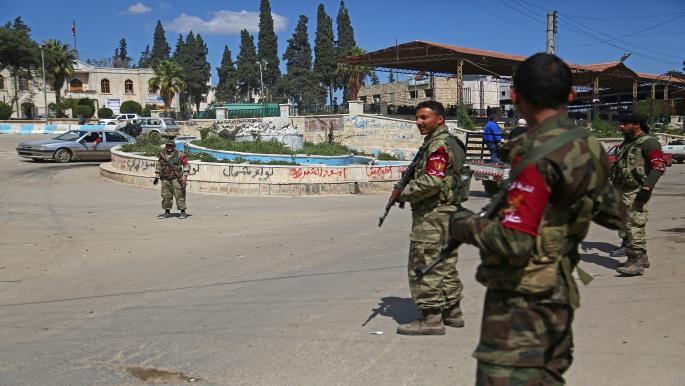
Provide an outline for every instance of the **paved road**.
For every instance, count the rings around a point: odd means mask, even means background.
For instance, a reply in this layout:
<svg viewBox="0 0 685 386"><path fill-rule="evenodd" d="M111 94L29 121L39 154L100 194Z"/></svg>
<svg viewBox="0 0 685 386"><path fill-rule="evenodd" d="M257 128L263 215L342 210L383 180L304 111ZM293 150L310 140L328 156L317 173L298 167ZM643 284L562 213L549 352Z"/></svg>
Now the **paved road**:
<svg viewBox="0 0 685 386"><path fill-rule="evenodd" d="M156 381L184 384L194 378L201 384L245 385L473 385L475 362L470 356L478 337L483 290L473 279L478 257L474 248L463 248L459 266L465 285L465 329L450 329L443 337L405 337L394 334L397 324L411 320L418 314L409 297L405 274L409 211L394 209L382 230L375 226L386 199L381 195L355 195L320 197L244 197L209 195L189 195L189 220L159 220L159 192L110 182L99 177L97 163L52 164L27 162L16 157L15 143L32 137L0 136L0 358L0 385L133 385ZM674 165L655 192L649 232L651 267L643 278L616 278L612 269L616 262L606 255L617 236L595 226L584 246L584 268L597 278L590 286L582 288L582 306L575 321L576 360L567 377L571 385L681 385L685 376L685 334L681 331L685 313L684 246L685 238L685 165ZM467 205L476 210L486 202L479 191ZM380 313L362 325L380 304Z"/></svg>

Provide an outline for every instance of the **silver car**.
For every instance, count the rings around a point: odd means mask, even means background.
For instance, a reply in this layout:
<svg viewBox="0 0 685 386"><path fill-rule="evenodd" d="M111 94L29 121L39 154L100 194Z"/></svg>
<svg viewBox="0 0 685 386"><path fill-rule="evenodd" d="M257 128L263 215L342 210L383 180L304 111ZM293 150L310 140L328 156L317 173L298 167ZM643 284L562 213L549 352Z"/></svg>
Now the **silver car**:
<svg viewBox="0 0 685 386"><path fill-rule="evenodd" d="M20 142L16 148L19 156L32 159L35 161L48 159L52 159L61 163L69 162L73 160L107 160L111 159L110 149L115 146L135 142L135 139L121 132L106 130L72 130L58 136L50 140Z"/></svg>
<svg viewBox="0 0 685 386"><path fill-rule="evenodd" d="M175 136L179 134L179 127L175 121L171 118L161 117L141 117L136 121L141 125L142 129L142 134L158 135L169 136Z"/></svg>

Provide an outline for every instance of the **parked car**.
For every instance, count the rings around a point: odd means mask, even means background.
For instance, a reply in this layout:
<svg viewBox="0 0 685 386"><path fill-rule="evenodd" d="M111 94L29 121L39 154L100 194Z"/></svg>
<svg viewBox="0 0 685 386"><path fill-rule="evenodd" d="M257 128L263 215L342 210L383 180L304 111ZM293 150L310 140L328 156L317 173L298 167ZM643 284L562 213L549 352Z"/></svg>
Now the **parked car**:
<svg viewBox="0 0 685 386"><path fill-rule="evenodd" d="M179 127L174 119L170 118L162 117L141 117L138 121L142 127L142 134L147 134L169 136L174 136L178 135L179 131Z"/></svg>
<svg viewBox="0 0 685 386"><path fill-rule="evenodd" d="M121 132L106 130L72 130L58 136L50 140L20 142L16 148L19 156L31 159L35 161L42 160L55 160L56 162L65 163L74 160L107 160L111 159L110 149L115 146L135 142L135 139Z"/></svg>
<svg viewBox="0 0 685 386"><path fill-rule="evenodd" d="M116 115L110 118L104 118L99 120L98 123L100 125L107 125L109 129L109 126L114 126L114 129L119 129L125 126L128 121L137 122L140 118L138 114L124 113Z"/></svg>
<svg viewBox="0 0 685 386"><path fill-rule="evenodd" d="M681 163L685 162L685 140L670 140L667 145L663 147L664 154L670 154L674 161Z"/></svg>
<svg viewBox="0 0 685 386"><path fill-rule="evenodd" d="M609 148L608 152L608 158L609 164L613 164L617 160L617 156L619 145L614 145ZM672 166L673 162L673 157L672 155L668 153L664 153L664 161L666 166L668 167Z"/></svg>

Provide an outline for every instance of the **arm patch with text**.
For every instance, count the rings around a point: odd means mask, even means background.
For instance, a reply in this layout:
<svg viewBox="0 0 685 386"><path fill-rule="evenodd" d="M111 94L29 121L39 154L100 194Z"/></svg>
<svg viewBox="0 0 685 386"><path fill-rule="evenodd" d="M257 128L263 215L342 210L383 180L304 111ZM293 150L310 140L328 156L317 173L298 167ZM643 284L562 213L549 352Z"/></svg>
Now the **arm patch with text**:
<svg viewBox="0 0 685 386"><path fill-rule="evenodd" d="M425 171L427 175L434 176L441 178L445 177L447 165L449 161L449 156L445 148L441 146L434 152L429 155L427 160L426 167Z"/></svg>
<svg viewBox="0 0 685 386"><path fill-rule="evenodd" d="M535 164L531 164L524 169L512 183L509 189L503 213L502 226L520 231L536 237L538 234L538 228L549 200L551 193L545 182L544 176L537 168ZM520 157L517 157L512 164L512 169L520 161Z"/></svg>

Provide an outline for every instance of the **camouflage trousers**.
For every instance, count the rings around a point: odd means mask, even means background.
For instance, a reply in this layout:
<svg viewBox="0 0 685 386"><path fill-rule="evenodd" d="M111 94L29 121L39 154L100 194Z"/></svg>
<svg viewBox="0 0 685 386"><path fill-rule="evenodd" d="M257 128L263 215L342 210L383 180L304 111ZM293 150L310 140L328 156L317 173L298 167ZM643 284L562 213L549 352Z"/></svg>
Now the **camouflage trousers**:
<svg viewBox="0 0 685 386"><path fill-rule="evenodd" d="M178 210L186 210L185 189L181 185L179 179L161 179L161 186L162 208L165 210L173 208L172 207L174 197L176 200L176 205Z"/></svg>
<svg viewBox="0 0 685 386"><path fill-rule="evenodd" d="M619 232L619 236L622 238L629 249L638 250L646 250L647 245L646 238L646 228L649 212L649 204L645 204L641 210L633 204L638 190L627 192L621 192L622 201L628 210L626 220L626 232Z"/></svg>
<svg viewBox="0 0 685 386"><path fill-rule="evenodd" d="M411 241L410 246L408 269L410 292L415 303L419 309L444 309L448 308L461 300L462 296L463 285L458 276L458 272L456 268L458 255L456 249L450 256L435 267L430 273L425 276L419 282L414 281L415 275L414 269L420 267L428 265L438 255L441 248L441 243L434 243Z"/></svg>
<svg viewBox="0 0 685 386"><path fill-rule="evenodd" d="M570 367L573 357L572 323L574 312L569 304L550 303L546 298L537 298L503 290L489 290L486 295L479 345L473 355L478 361L476 386L505 386L564 385L563 373Z"/></svg>

